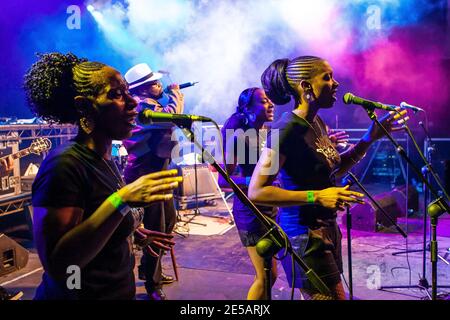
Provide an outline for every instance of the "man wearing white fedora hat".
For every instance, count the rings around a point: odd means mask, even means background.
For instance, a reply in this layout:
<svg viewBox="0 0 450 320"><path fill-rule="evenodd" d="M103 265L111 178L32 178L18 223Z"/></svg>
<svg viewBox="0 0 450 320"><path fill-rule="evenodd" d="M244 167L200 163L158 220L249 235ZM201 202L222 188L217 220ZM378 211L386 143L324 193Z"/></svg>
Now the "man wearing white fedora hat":
<svg viewBox="0 0 450 320"><path fill-rule="evenodd" d="M128 153L128 163L124 171L125 180L129 183L146 174L167 169L170 162L171 151L175 144L171 139L173 125L163 123L147 125L139 123L134 130L131 138L123 141ZM128 83L130 92L138 102L137 112L147 108L157 112L182 113L184 108L184 97L177 84L171 84L164 90L160 81L163 75L157 72L153 72L145 62L134 66L126 72L125 79ZM173 282L173 278L162 273L161 260L161 250L158 257L151 256L147 251L143 251L143 255L139 268L139 279L145 279L145 286L150 300L165 300L166 296L162 290L162 284ZM173 200L160 203L153 204L145 208L144 226L150 230L172 233L176 221L176 212ZM165 94L168 98L168 102L161 104Z"/></svg>

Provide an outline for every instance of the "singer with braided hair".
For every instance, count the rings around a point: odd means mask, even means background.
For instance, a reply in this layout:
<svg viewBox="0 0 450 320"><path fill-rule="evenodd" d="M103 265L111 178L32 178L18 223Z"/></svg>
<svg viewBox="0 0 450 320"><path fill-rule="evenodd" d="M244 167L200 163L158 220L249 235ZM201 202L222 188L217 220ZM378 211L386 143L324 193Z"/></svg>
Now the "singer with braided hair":
<svg viewBox="0 0 450 320"><path fill-rule="evenodd" d="M32 202L34 210L33 228L35 244L44 270L42 281L35 294L35 299L135 299L134 262L131 239L134 231L135 238L143 247L151 244L168 251L173 243L170 235L147 230L140 226L143 212L141 207L157 201L170 199L173 195L165 193L176 187L181 178L176 176L176 172L166 171L144 176L135 182L126 185L111 156L112 140L120 140L129 137L135 124L137 102L129 94L127 84L118 71L104 64L81 59L72 54L49 53L40 55L25 76L24 88L31 110L37 115L53 123L66 123L79 125L78 133L74 140L51 151L42 163L32 187Z"/></svg>
<svg viewBox="0 0 450 320"><path fill-rule="evenodd" d="M226 169L236 183L247 193L249 182L261 150L266 141L267 129L266 123L273 121L274 111L274 105L266 95L263 89L254 87L246 89L240 94L236 111L226 120L222 129L222 135L224 143L224 154L227 165ZM266 298L265 285L264 259L257 254L256 243L267 231L265 227L252 212L240 201L238 197L234 196L233 201L233 214L242 244L246 248L255 271L256 275L247 295L247 300L260 300ZM259 206L260 211L273 219L276 214L276 208ZM273 285L277 277L277 265L275 259L272 264L272 275L271 284ZM220 176L218 184L222 187L229 187L227 181ZM232 175L237 168L238 174Z"/></svg>
<svg viewBox="0 0 450 320"><path fill-rule="evenodd" d="M362 139L349 150L340 155L327 135L327 128L324 122L317 114L319 110L332 108L336 98L336 94L339 83L334 79L333 70L328 62L318 57L310 56L301 56L292 60L280 59L273 62L262 74L261 81L268 97L276 104L286 104L293 98L295 105L294 111L284 114L278 122L273 125L266 148L262 153L251 179L249 190L249 198L259 204L280 207L279 223L288 236L295 252L304 259L308 266L313 269L331 290L331 295L322 295L314 288L298 265L295 266L295 279L293 273L291 259L284 256L282 264L290 284L301 289L302 296L307 299L346 299L340 276L342 272L341 241L341 233L336 222L336 210L343 210L349 204L361 201L362 194L349 190L349 186L335 187L335 176L343 174L363 157L371 143L383 136L383 132L373 123ZM402 129L393 122L403 116L389 113L380 120L388 130L393 131ZM278 175L281 184L281 188L271 185ZM279 163L277 170L267 170L274 163Z"/></svg>

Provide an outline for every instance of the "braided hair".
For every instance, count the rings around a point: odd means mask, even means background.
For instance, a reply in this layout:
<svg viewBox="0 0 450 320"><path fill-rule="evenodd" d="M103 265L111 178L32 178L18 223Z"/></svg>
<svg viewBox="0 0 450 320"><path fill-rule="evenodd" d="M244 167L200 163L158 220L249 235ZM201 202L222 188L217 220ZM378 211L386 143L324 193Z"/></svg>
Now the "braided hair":
<svg viewBox="0 0 450 320"><path fill-rule="evenodd" d="M288 103L293 96L296 101L301 101L301 97L297 93L296 89L302 80L312 79L318 70L317 66L319 62L324 60L314 56L301 56L292 60L286 59L279 59L274 61L263 73L261 77L261 83L268 97L275 103L280 105Z"/></svg>
<svg viewBox="0 0 450 320"><path fill-rule="evenodd" d="M103 86L101 75L99 72L105 65L101 63L88 61L87 59L78 57L71 53L66 54L58 53L47 53L38 55L39 60L31 66L24 78L24 88L26 92L26 97L31 110L35 114L50 122L77 124L80 117L80 111L75 107L74 100L76 96L94 97L99 94Z"/></svg>

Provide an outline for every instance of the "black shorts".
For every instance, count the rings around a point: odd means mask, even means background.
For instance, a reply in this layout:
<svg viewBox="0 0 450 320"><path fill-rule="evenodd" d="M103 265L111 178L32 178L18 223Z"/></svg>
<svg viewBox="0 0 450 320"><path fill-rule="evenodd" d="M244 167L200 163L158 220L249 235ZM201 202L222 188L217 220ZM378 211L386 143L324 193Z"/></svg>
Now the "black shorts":
<svg viewBox="0 0 450 320"><path fill-rule="evenodd" d="M254 231L238 230L239 235L241 242L242 243L244 247L252 247L256 246L257 243L267 231L263 226L260 230Z"/></svg>
<svg viewBox="0 0 450 320"><path fill-rule="evenodd" d="M309 267L313 269L316 274L321 278L328 287L333 287L341 281L340 275L343 271L341 245L342 234L337 223L334 221L328 223L328 226L323 226L315 230L309 229L307 234L303 234L289 238L292 245L293 251L297 253ZM314 289L301 267L295 262L295 279L294 288ZM292 287L292 281L293 277L291 256L288 255L282 259L282 264L290 287ZM284 253L283 249L279 254L280 255Z"/></svg>

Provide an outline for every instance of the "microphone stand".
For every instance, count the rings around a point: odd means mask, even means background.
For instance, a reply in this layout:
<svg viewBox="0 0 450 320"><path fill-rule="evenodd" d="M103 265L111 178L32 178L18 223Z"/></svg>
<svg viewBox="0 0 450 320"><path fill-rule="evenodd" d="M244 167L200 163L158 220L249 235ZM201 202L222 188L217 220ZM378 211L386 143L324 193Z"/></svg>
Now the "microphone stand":
<svg viewBox="0 0 450 320"><path fill-rule="evenodd" d="M192 216L183 224L185 225L189 223L200 225L205 227L208 225L206 224L197 222L193 222L193 221L197 216L201 215L199 208L198 197L198 185L197 164L197 159L195 151L195 147L194 149L194 179L195 199L195 207L193 211L193 213L187 214L184 216ZM191 142L193 142L192 139Z"/></svg>
<svg viewBox="0 0 450 320"><path fill-rule="evenodd" d="M349 299L353 301L353 282L352 263L352 256L351 239L352 219L350 210L350 206L346 206L346 219L347 237L348 265L349 285Z"/></svg>
<svg viewBox="0 0 450 320"><path fill-rule="evenodd" d="M393 219L377 201L372 197L368 191L360 182L352 172L348 171L348 174L361 190L380 211L384 216L396 229L404 238L407 238L407 234L405 232Z"/></svg>
<svg viewBox="0 0 450 320"><path fill-rule="evenodd" d="M348 171L348 175L351 179L360 189L380 211L398 231L404 238L407 238L407 235L385 210L371 195L368 191L351 171ZM347 235L348 257L348 262L349 284L349 290L350 300L353 300L353 291L352 268L352 263L351 240L351 234L352 222L351 218L350 209L348 205L346 209L347 211L346 217L347 223ZM387 287L381 287L380 290L383 288L389 288Z"/></svg>
<svg viewBox="0 0 450 320"><path fill-rule="evenodd" d="M203 158L216 169L219 174L225 179L241 202L249 208L264 225L268 231L259 241L261 243L257 247L259 252L265 256L271 257L283 248L289 253L303 270L311 283L321 294L330 295L330 290L320 278L304 261L298 254L293 251L291 244L285 233L275 224L264 216L253 203L230 177L222 167L218 163L208 150L204 149L202 145L195 140L194 134L190 128L190 126L180 126L183 132L202 152ZM266 283L266 288L271 289L270 282L270 269L265 264L266 274L269 273L269 284ZM272 290L267 290L267 298L271 299L270 291Z"/></svg>
<svg viewBox="0 0 450 320"><path fill-rule="evenodd" d="M400 154L406 161L435 198L437 199L428 206L428 211L431 217L430 211L433 212L432 231L431 255L432 269L432 276L434 281L432 284L432 300L436 300L437 296L437 272L437 249L438 249L436 237L436 229L438 216L439 216L445 212L450 213L450 206L441 196L440 198L437 191L434 187L424 176L419 168L413 163L404 150L386 129L378 120L373 108L365 108L371 120L375 122L378 127L383 131L386 136L393 144L398 154ZM429 163L428 162L426 165L433 177L437 176ZM444 194L448 197L444 189ZM410 132L408 127L407 130Z"/></svg>
<svg viewBox="0 0 450 320"><path fill-rule="evenodd" d="M422 252L422 276L419 275L419 284L412 286L402 286L396 288L417 288L422 290L426 290L430 287L428 281L426 277L426 252L431 250L431 244L427 242L427 204L432 200L428 198L430 195L428 189L424 186L423 193L424 191L424 204L423 227L423 248L415 250L408 250L403 252L399 252L393 253L394 256L405 253ZM432 153L435 152L435 146L427 129L422 122L419 122L426 136L427 142L428 140L427 147L425 151L425 159L426 165L422 167L422 173L426 180L430 182L429 176L430 172L430 167L432 171ZM448 264L448 263L443 257L438 254L437 257L443 261ZM440 187L442 188L442 182L439 181L439 177L435 176ZM450 288L450 286L437 286L443 288ZM431 299L431 297L427 291L426 291L429 298Z"/></svg>
<svg viewBox="0 0 450 320"><path fill-rule="evenodd" d="M349 281L348 285L349 293L349 300L353 300L353 282L352 261L352 256L351 239L352 219L349 205L347 205L346 208L346 222L347 236L348 268L348 273ZM345 185L349 184L350 186L354 183L349 179L345 181ZM352 172L348 171L348 175Z"/></svg>

